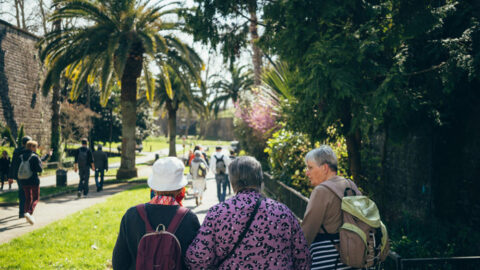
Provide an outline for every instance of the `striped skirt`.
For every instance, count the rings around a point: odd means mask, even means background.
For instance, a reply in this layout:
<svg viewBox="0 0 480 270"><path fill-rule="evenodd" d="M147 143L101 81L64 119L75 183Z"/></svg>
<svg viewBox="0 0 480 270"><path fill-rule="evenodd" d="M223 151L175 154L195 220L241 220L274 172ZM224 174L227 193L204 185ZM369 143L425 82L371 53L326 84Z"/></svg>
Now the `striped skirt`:
<svg viewBox="0 0 480 270"><path fill-rule="evenodd" d="M338 234L318 234L313 243L311 244L310 249L312 260L311 270L316 270L323 269L321 270L334 269L340 270L347 269L354 269L340 262L339 253L335 247L332 243L332 241L336 244L340 243L339 242Z"/></svg>

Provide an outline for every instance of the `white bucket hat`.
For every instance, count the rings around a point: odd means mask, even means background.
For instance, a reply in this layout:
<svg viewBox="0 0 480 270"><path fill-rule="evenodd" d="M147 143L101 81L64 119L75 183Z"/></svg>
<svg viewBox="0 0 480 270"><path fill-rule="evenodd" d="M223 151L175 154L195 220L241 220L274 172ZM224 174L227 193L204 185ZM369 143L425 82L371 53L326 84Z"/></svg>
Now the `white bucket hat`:
<svg viewBox="0 0 480 270"><path fill-rule="evenodd" d="M156 191L172 191L180 189L185 186L186 186L188 182L184 176L184 165L178 158L174 157L166 157L158 159L153 165L152 168L152 173L148 179L147 183L150 188Z"/></svg>

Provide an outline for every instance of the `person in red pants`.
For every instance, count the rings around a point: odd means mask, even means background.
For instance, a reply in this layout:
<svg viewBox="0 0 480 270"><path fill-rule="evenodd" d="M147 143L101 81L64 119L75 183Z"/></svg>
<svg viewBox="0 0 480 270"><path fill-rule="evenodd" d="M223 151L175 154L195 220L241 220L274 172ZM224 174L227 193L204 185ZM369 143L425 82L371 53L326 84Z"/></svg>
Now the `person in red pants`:
<svg viewBox="0 0 480 270"><path fill-rule="evenodd" d="M26 149L21 158L21 162L19 167L18 176L19 180L22 181L22 186L26 197L24 209L26 221L32 225L36 222L33 216L34 210L39 200L40 190L40 181L38 175L38 173L42 172L42 162L40 158L36 153L38 145L37 141L29 141L26 145Z"/></svg>

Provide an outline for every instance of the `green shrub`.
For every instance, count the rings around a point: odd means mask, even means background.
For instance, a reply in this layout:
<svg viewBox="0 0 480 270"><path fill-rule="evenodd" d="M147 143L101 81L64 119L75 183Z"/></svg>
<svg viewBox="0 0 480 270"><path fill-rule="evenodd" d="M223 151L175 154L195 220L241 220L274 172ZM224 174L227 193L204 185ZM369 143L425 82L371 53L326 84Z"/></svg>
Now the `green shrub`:
<svg viewBox="0 0 480 270"><path fill-rule="evenodd" d="M304 196L309 197L312 188L308 179L305 173L306 168L304 159L307 153L313 149L312 144L307 135L282 129L274 133L271 138L267 141L267 146L264 151L268 154L268 162L273 178L281 181L301 192ZM340 138L332 142L326 142L324 143L330 145L336 154L338 159L338 174L348 178L348 156L346 148L345 139ZM315 142L314 146L319 147L321 143Z"/></svg>
<svg viewBox="0 0 480 270"><path fill-rule="evenodd" d="M459 222L451 221L444 221L434 218L422 221L412 218L408 214L404 214L402 224L398 224L391 228L390 237L392 241L392 249L405 258L418 258L441 257L464 256L471 256L478 255L480 248L478 244L480 240L480 233L477 228L473 228Z"/></svg>
<svg viewBox="0 0 480 270"><path fill-rule="evenodd" d="M270 131L263 134L259 132L248 126L245 122L241 121L237 121L236 125L234 129L235 137L238 139L240 147L246 154L253 156L261 163L264 170L267 166L267 156L264 150L267 146L266 142L269 137Z"/></svg>
<svg viewBox="0 0 480 270"><path fill-rule="evenodd" d="M309 139L305 135L281 129L273 134L271 138L267 142L268 147L264 149L268 156L268 162L273 178L281 181L292 187L308 197L312 189L305 174L305 165L304 158L305 156L311 148Z"/></svg>

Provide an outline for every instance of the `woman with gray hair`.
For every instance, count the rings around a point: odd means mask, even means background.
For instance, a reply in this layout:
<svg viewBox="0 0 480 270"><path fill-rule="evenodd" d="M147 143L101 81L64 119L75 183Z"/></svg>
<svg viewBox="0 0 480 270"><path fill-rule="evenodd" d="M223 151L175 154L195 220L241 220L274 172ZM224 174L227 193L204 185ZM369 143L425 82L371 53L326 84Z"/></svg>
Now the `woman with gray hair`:
<svg viewBox="0 0 480 270"><path fill-rule="evenodd" d="M263 197L260 192L263 175L260 163L254 157L242 156L234 160L229 167L231 184L236 195L229 199L212 207L207 214L198 234L188 249L186 255L186 265L192 269L309 269L310 263L310 255L306 241L297 220L288 207L274 200Z"/></svg>
<svg viewBox="0 0 480 270"><path fill-rule="evenodd" d="M337 175L337 158L332 149L328 145L323 145L311 151L306 155L305 160L307 167L306 174L314 188L311 193L309 202L301 225L310 249L312 260L312 264L311 269L351 269L339 260L339 254L333 243L339 244L339 228L342 222L341 204L341 200L331 189L339 190L343 193L348 187L359 193L355 184L351 181Z"/></svg>

